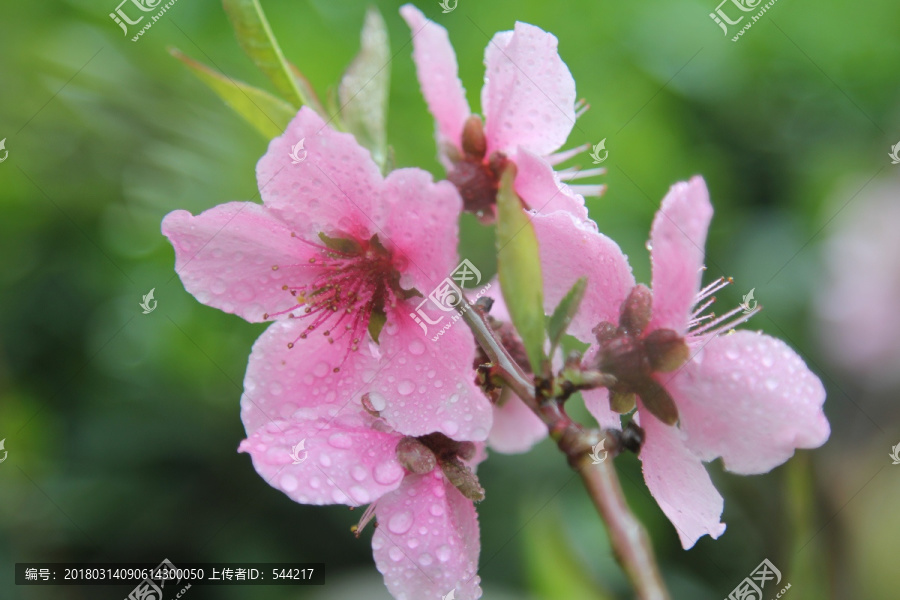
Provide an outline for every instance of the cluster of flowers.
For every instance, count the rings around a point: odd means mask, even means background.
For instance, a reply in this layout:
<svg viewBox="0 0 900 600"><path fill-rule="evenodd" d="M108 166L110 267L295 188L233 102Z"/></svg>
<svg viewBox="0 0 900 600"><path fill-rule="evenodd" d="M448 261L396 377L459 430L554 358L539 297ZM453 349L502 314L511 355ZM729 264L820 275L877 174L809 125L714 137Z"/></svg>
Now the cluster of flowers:
<svg viewBox="0 0 900 600"><path fill-rule="evenodd" d="M254 322L274 321L252 347L240 412L248 437L240 446L266 481L299 503L367 506L359 527L377 518L372 544L376 564L395 598L479 598L479 527L474 503L485 495L474 472L487 451L524 452L548 433L540 420L516 397L494 404L476 383L477 347L471 331L461 325L449 328L435 344L408 315L457 265L458 223L462 210L475 212L486 224L494 220L500 173L515 164L514 188L538 236L548 313L579 278L587 277L586 294L568 333L591 345L583 361L617 378L613 388L584 391L585 403L602 428L621 428L621 415L633 411L646 436L640 454L647 485L689 549L701 535L720 536L723 504L702 463L721 457L727 470L744 474L765 472L787 460L797 448L819 447L830 434L822 409L825 390L798 355L780 341L759 333L729 331L743 317L735 311L717 318L705 313L722 280L700 289L705 239L712 213L705 182L698 177L672 187L655 218L651 231L652 287L636 285L624 253L589 219L583 196L601 194L603 187L565 183L593 172L554 171L554 166L585 148L560 152L578 116L574 80L557 52L557 38L532 25L517 22L513 31L498 32L486 47L480 118L470 112L446 31L409 4L400 10L413 32L414 57L423 94L436 121L439 156L448 180L436 182L421 168L401 168L384 175L352 135L335 131L310 108L302 108L282 136L273 140L256 168L262 203L231 202L196 215L174 210L161 225L176 251L176 269L188 291L201 302ZM308 153L304 162L291 164L291 145L302 138ZM300 461L293 449L302 441L306 452ZM491 316L503 318L500 302Z"/></svg>

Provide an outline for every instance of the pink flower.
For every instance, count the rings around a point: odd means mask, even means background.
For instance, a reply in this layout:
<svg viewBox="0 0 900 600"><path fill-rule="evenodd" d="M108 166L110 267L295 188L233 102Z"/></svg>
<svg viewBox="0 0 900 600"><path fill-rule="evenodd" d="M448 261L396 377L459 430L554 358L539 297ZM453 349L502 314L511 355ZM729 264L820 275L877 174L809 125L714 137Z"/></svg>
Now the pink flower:
<svg viewBox="0 0 900 600"><path fill-rule="evenodd" d="M704 533L716 538L726 529L720 519L724 503L701 463L721 457L727 470L742 474L764 473L788 460L797 448L815 448L826 442L831 429L821 409L826 395L823 386L798 355L780 340L758 333L746 331L724 333L749 318L738 308L721 316L701 315L712 303L711 294L729 283L721 279L700 290L705 240L712 213L707 189L701 177L673 186L655 217L651 234L652 292L642 285L632 289L625 298L618 319L594 318L596 339L584 358L602 370L616 376L619 382L609 390L595 390L584 394L587 406L602 425L616 419L615 415L637 406L637 420L646 435L640 454L647 486L677 530L684 547L689 549ZM580 316L574 333L585 341L590 312ZM611 296L620 298L624 290L615 286ZM608 293L601 285L587 294Z"/></svg>
<svg viewBox="0 0 900 600"><path fill-rule="evenodd" d="M483 449L470 442L456 442L439 433L411 438L392 429L367 398L362 405L348 401L334 373L327 371L309 373L308 365L322 359L317 348L308 344L297 345L294 352L285 352L284 346L295 334L290 322L279 322L270 326L253 347L244 384L242 419L248 435L238 449L251 455L256 470L268 483L299 503L316 505L337 504L356 506L371 504L361 519L360 530L374 515L379 522L372 539L375 562L390 592L398 599L440 598L454 589L457 600L469 600L481 597L477 569L480 547L478 522L473 500L484 496L471 468L484 458ZM315 388L329 389L330 402L317 402Z"/></svg>
<svg viewBox="0 0 900 600"><path fill-rule="evenodd" d="M484 60L486 68L481 100L484 121L471 114L458 73L456 57L444 28L429 20L414 5L406 4L400 11L412 31L413 54L422 91L437 125L438 155L448 171L448 178L460 189L466 209L489 221L493 219L499 177L508 159L517 165L516 190L529 207L539 212L570 211L583 220L587 218L583 195L601 195L604 185L563 186L552 166L570 158L589 146L554 154L566 141L581 111L576 112L575 81L557 52L557 38L533 25L517 22L514 31L498 32L487 46ZM580 171L572 169L561 172L563 179L570 180L602 173L603 169Z"/></svg>
<svg viewBox="0 0 900 600"><path fill-rule="evenodd" d="M475 342L467 327L452 327L436 344L428 341L410 315L422 299L413 294L426 295L454 271L461 201L454 187L446 182L434 183L427 172L417 169L398 169L383 178L369 154L350 134L334 132L313 110L303 107L282 136L274 139L256 168L263 205L247 202L224 203L197 216L178 210L167 215L161 227L176 251L176 268L187 290L202 302L253 322L275 319L290 322L283 352L303 346L312 360L302 365L296 379L319 376L318 371L332 372L333 386L309 389L320 403L331 393L341 392L357 403L368 392L384 418L406 435L422 435L436 431L461 440L486 440L490 427L492 407L474 383ZM292 146L303 140L306 154L298 164L291 159Z"/></svg>

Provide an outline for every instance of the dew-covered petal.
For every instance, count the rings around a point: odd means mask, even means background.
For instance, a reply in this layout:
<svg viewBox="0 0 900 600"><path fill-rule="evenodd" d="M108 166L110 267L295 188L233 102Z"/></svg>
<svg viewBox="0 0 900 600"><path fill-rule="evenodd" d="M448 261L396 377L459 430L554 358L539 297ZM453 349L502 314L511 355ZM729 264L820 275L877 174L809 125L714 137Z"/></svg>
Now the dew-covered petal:
<svg viewBox="0 0 900 600"><path fill-rule="evenodd" d="M371 541L377 569L383 574L386 587L397 600L441 599L455 590L455 600L474 600L481 597L480 580L477 573L480 545L478 519L473 503L447 482L440 470L428 474L407 476L400 487L382 497L375 509L378 525Z"/></svg>
<svg viewBox="0 0 900 600"><path fill-rule="evenodd" d="M470 113L463 86L458 77L458 67L455 53L450 43L446 29L426 18L422 12L410 3L400 8L400 13L412 31L413 56L421 89L431 113L436 121L438 142L451 144L460 150L464 124Z"/></svg>
<svg viewBox="0 0 900 600"><path fill-rule="evenodd" d="M450 276L457 264L458 224L462 208L462 201L455 187L447 181L434 182L430 174L420 169L406 168L393 171L389 174L382 189L381 200L387 212L383 230L392 251L397 256L393 264L405 266L400 283L405 289L416 288L423 294L429 294L439 282Z"/></svg>
<svg viewBox="0 0 900 600"><path fill-rule="evenodd" d="M559 211L548 214L531 214L540 247L541 268L544 281L545 310L550 314L579 278L587 276L587 288L579 311L569 327L568 332L586 344L596 340L591 329L602 321L617 322L621 304L634 285L634 279L628 261L616 243L596 230L592 223L580 222L568 212Z"/></svg>
<svg viewBox="0 0 900 600"><path fill-rule="evenodd" d="M239 451L250 453L255 468L267 483L283 492L296 502L315 505L338 504L358 506L370 503L400 486L405 473L396 456L395 448L401 437L395 434L378 431L370 426L372 419L359 415L346 415L337 419L295 420L272 421L253 432L240 444Z"/></svg>
<svg viewBox="0 0 900 600"><path fill-rule="evenodd" d="M683 547L690 549L702 535L708 535L715 539L723 533L726 526L720 520L724 505L723 499L714 486L701 460L685 446L683 432L673 426L667 426L643 409L638 401L639 413L636 417L637 422L644 429L646 436L640 452L644 477L650 492L677 531Z"/></svg>
<svg viewBox="0 0 900 600"><path fill-rule="evenodd" d="M712 339L696 357L665 384L678 405L681 429L687 434L686 443L693 452L704 460L709 461L721 456L726 469L743 474L754 474L767 472L789 459L797 448L817 448L829 438L830 428L822 409L825 398L825 390L819 378L810 371L800 356L779 339L745 330Z"/></svg>
<svg viewBox="0 0 900 600"><path fill-rule="evenodd" d="M516 155L516 162L517 172L514 184L516 191L529 208L540 214L547 214L557 211L565 211L570 213L578 220L583 222L588 220L588 213L583 196L574 192L569 186L562 183L550 164L545 159L521 146Z"/></svg>
<svg viewBox="0 0 900 600"><path fill-rule="evenodd" d="M379 230L383 213L379 198L382 177L368 150L362 147L351 134L337 132L312 110L304 105L288 126L285 133L271 141L266 153L257 164L257 178L261 196L265 205L279 215L303 239L317 240L318 233L323 232L333 237L348 234L360 239L367 239ZM291 156L292 150L302 139L304 148L294 153L303 160L294 165Z"/></svg>
<svg viewBox="0 0 900 600"><path fill-rule="evenodd" d="M388 322L381 334L380 347L383 356L376 376L366 390L377 399L381 415L399 431L406 435L418 436L437 431L459 441L484 441L491 429L492 415L490 403L474 382L475 341L469 329L455 312L443 312L427 301L422 308L432 320L441 319L439 323L427 326L427 335L410 315L422 298L412 298L390 313Z"/></svg>
<svg viewBox="0 0 900 600"><path fill-rule="evenodd" d="M241 417L247 431L251 433L272 420L330 418L340 414L355 413L361 410L361 397L364 387L377 373L378 360L371 354L369 344L360 344L357 351L348 353L350 340L340 338L330 345L322 332L315 331L305 339L298 339L306 326L306 319L289 319L271 324L254 344L249 358L241 404ZM340 369L336 374L334 368Z"/></svg>
<svg viewBox="0 0 900 600"><path fill-rule="evenodd" d="M547 427L525 404L522 400L513 394L510 394L502 406L493 405L493 425L488 439L488 443L491 449L501 453L510 454L516 454L526 452L548 435Z"/></svg>
<svg viewBox="0 0 900 600"><path fill-rule="evenodd" d="M263 206L249 202L231 202L211 208L196 216L182 209L169 213L162 222L162 232L174 246L176 260L175 267L185 288L201 302L253 322L263 321L266 313L272 314L289 308L297 302L283 287L286 283L297 286L306 283L313 275L308 267L308 258L316 255L315 249L292 237L287 226Z"/></svg>
<svg viewBox="0 0 900 600"><path fill-rule="evenodd" d="M481 94L482 109L484 114L488 153L499 151L512 154L520 145L542 156L550 154L564 144L575 122L575 83L569 70L558 54L557 38L535 26L517 21L514 31L498 32L485 49L485 81Z"/></svg>
<svg viewBox="0 0 900 600"><path fill-rule="evenodd" d="M687 182L680 182L671 187L655 217L651 232L652 288L653 292L653 314L649 329L668 328L681 333L685 332L700 286L704 261L706 236L713 212L705 182L702 177L696 176Z"/></svg>

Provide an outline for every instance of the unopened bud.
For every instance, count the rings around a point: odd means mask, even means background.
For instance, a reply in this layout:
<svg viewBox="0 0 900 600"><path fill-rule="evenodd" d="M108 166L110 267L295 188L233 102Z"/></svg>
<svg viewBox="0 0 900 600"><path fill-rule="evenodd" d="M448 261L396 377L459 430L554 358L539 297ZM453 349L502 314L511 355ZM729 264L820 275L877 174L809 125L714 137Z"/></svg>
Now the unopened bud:
<svg viewBox="0 0 900 600"><path fill-rule="evenodd" d="M486 152L486 139L483 126L481 119L478 115L471 115L465 122L462 135L462 147L465 154L479 159L483 158Z"/></svg>
<svg viewBox="0 0 900 600"><path fill-rule="evenodd" d="M682 366L690 357L690 351L684 340L676 331L669 329L659 329L651 332L644 340L644 347L653 371L670 372Z"/></svg>
<svg viewBox="0 0 900 600"><path fill-rule="evenodd" d="M628 334L635 336L639 336L649 323L652 315L652 292L644 285L638 284L631 291L623 304L619 324Z"/></svg>

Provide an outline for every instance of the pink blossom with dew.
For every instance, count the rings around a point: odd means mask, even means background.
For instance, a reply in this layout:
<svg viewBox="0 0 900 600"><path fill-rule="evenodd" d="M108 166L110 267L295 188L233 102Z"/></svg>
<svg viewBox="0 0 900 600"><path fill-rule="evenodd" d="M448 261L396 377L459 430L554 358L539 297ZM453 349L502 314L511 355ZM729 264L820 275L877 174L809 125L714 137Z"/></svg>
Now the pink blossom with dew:
<svg viewBox="0 0 900 600"><path fill-rule="evenodd" d="M484 122L470 111L463 87L458 77L458 65L446 29L429 20L414 5L406 4L399 11L412 30L413 55L422 92L436 122L439 157L448 172L448 177L461 191L465 208L488 222L493 221L499 178L507 161L513 161L518 169L514 187L528 207L542 213L565 210L586 221L587 215L583 195L600 196L605 185L564 185L563 182L603 174L604 169L554 171L553 166L591 147L587 145L563 152L557 152L566 141L578 117L586 110L586 106L576 107L575 81L558 53L556 37L533 25L517 22L513 31L498 32L485 49L485 74L481 97Z"/></svg>
<svg viewBox="0 0 900 600"><path fill-rule="evenodd" d="M690 549L703 534L716 538L726 529L720 521L724 501L715 489L702 463L721 457L726 470L742 474L764 473L788 460L797 448L818 448L828 439L831 430L822 410L826 393L820 381L807 367L802 359L782 341L760 333L731 330L752 316L738 308L718 317L704 313L716 299L711 295L730 283L722 278L700 290L706 235L713 212L705 182L699 177L674 185L663 201L651 230L652 292L641 284L628 291L615 318L598 318L585 310L577 316L572 333L592 345L584 357L587 363L615 376L619 382L607 389L584 392L586 405L602 425L637 406L636 420L646 433L640 453L645 479L652 494L678 531L683 546ZM584 303L598 302L608 309L607 291L600 286L589 289ZM584 334L587 324L595 323L593 341ZM621 296L624 289L616 288L613 295Z"/></svg>
<svg viewBox="0 0 900 600"><path fill-rule="evenodd" d="M470 330L456 326L442 336L440 344L431 343L409 315L429 292L452 272L457 263L458 221L462 200L449 182L434 182L427 172L414 168L398 169L383 177L367 151L350 134L333 131L315 112L304 106L281 136L272 140L256 169L263 204L233 202L214 207L196 216L179 209L166 216L161 227L175 249L176 269L186 289L201 302L253 322L276 320L288 323L282 350L286 355L304 345L314 359L303 365L296 378L317 377L320 370L330 372L336 389L357 386L356 403L367 392L387 399L379 411L391 425L409 436L439 431L456 440L485 440L491 427L491 406L474 382L473 363L476 346ZM291 161L291 146L301 140L305 140L306 158L297 165ZM313 398L324 402L324 387Z"/></svg>
<svg viewBox="0 0 900 600"><path fill-rule="evenodd" d="M454 589L457 600L473 600L481 597L480 578L476 575L480 549L478 520L473 501L484 497L473 468L485 458L483 444L454 441L440 433L411 437L395 431L379 412L387 400L368 394L361 403L348 400L352 393L329 371L310 372L308 365L323 359L313 345L298 345L293 352L284 352L284 344L295 335L291 323L284 321L272 324L255 343L249 361L242 399L242 420L248 435L238 450L250 454L256 471L270 484L300 504L344 504L354 507L368 505L356 530L357 535L374 516L378 522L371 542L377 567L383 575L387 587L396 599L440 598ZM325 389L327 403L317 401ZM330 345L323 352L336 353Z"/></svg>

